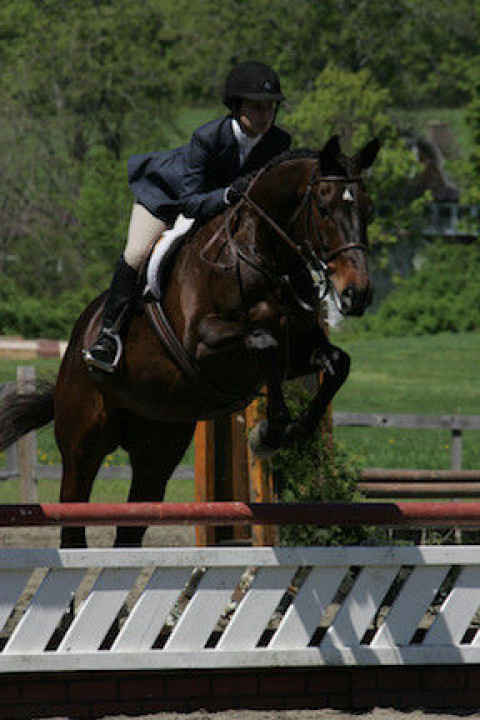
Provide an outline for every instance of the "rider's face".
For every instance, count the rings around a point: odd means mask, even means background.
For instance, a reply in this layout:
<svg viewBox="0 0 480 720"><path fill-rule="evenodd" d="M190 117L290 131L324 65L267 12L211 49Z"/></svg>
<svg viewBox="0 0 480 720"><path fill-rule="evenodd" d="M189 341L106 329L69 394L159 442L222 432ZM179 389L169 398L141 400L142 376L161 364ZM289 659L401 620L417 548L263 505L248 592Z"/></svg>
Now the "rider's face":
<svg viewBox="0 0 480 720"><path fill-rule="evenodd" d="M253 136L263 135L269 130L273 123L275 117L276 103L272 101L248 100L243 98L240 108L239 120L244 130L248 135Z"/></svg>

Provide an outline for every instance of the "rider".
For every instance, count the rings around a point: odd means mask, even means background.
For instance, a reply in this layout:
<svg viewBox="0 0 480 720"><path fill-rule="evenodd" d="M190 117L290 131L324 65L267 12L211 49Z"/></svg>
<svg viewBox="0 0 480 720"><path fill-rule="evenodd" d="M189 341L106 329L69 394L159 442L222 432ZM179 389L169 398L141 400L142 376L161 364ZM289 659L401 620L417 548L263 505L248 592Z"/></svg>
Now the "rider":
<svg viewBox="0 0 480 720"><path fill-rule="evenodd" d="M244 176L259 169L275 156L289 149L291 141L290 135L275 125L276 112L284 98L278 76L273 69L264 63L249 61L237 65L227 74L222 101L230 111L228 115L208 123L195 131L188 145L166 152L132 156L128 162L128 179L135 196L129 227L127 243L123 254L118 261L110 288L106 297L101 330L94 343L84 354L87 365L108 373L115 372L121 356L122 346L120 335L131 313L131 307L137 295L138 270L143 264L152 245L168 228L185 222L182 212L188 217L202 222L222 212L239 201L247 183Z"/></svg>

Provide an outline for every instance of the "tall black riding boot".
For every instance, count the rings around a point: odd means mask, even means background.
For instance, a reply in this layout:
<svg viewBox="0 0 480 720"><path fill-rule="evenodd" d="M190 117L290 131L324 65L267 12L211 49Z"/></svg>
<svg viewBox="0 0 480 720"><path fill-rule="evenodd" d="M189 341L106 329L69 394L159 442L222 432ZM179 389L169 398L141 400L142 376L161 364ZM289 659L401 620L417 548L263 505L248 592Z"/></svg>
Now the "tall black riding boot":
<svg viewBox="0 0 480 720"><path fill-rule="evenodd" d="M127 264L122 256L119 260L105 302L102 325L99 335L91 347L84 351L84 359L88 366L108 373L114 373L119 363L122 353L122 342L120 334L129 319L133 302L136 296L137 286L137 271Z"/></svg>

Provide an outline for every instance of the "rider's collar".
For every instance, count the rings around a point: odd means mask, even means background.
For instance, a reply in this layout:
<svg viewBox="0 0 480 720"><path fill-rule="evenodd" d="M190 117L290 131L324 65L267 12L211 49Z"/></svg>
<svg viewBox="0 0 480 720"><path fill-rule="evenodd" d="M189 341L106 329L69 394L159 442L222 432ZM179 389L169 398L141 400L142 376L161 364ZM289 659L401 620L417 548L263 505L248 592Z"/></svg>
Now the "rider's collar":
<svg viewBox="0 0 480 720"><path fill-rule="evenodd" d="M244 132L239 123L235 118L232 118L232 128L234 135L239 147L240 153L247 155L255 146L261 139L262 135L251 137Z"/></svg>

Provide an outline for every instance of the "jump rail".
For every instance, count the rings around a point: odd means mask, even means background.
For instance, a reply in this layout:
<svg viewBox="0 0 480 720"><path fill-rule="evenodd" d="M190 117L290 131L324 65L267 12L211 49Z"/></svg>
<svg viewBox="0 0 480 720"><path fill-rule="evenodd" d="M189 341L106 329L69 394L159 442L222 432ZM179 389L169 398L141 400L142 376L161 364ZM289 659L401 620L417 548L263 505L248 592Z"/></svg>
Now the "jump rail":
<svg viewBox="0 0 480 720"><path fill-rule="evenodd" d="M369 503L258 503L226 502L196 503L147 503L97 503L62 503L0 505L0 527L13 526L64 526L162 525L284 525L300 523L305 524L356 526L370 525L424 527L480 527L480 503L437 502Z"/></svg>
<svg viewBox="0 0 480 720"><path fill-rule="evenodd" d="M478 668L480 664L480 548L476 546L210 548L0 549L0 717L30 718L55 715L92 718L121 713L248 707L393 707L478 707ZM195 504L35 505L0 506L0 525L52 525L292 523L418 525L480 525L480 503L397 503L292 505L234 503Z"/></svg>

